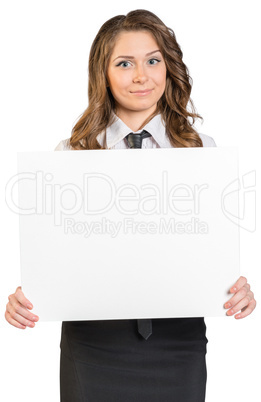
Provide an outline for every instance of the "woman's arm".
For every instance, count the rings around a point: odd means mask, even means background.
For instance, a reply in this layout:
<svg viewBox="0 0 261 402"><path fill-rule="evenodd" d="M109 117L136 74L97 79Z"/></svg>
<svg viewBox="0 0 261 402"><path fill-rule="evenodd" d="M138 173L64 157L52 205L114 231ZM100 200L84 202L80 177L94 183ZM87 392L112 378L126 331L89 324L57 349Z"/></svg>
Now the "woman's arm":
<svg viewBox="0 0 261 402"><path fill-rule="evenodd" d="M20 329L25 329L27 326L32 328L35 326L35 322L39 320L38 316L30 312L29 310L32 310L33 306L31 302L26 298L20 287L16 288L16 292L8 297L9 301L6 306L5 319L12 325ZM53 151L61 151L67 149L66 146L68 140L62 140L56 147Z"/></svg>
<svg viewBox="0 0 261 402"><path fill-rule="evenodd" d="M225 309L229 309L226 314L231 316L237 313L241 310L241 312L234 317L237 319L245 318L245 317L252 313L256 306L256 301L254 298L254 293L250 290L250 286L247 282L247 278L240 276L236 283L230 288L230 293L235 294L226 302L224 306ZM216 144L213 138L203 134L199 134L203 142L203 146L216 147Z"/></svg>

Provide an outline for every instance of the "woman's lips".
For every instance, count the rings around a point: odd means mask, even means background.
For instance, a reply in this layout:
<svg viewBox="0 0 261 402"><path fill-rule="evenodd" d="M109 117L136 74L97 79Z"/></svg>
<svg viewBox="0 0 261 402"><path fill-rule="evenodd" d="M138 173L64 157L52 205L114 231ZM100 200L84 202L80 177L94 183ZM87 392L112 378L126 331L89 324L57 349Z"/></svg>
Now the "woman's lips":
<svg viewBox="0 0 261 402"><path fill-rule="evenodd" d="M152 89L147 89L149 90L142 90L131 92L133 94L139 96L144 96L150 94L152 91Z"/></svg>

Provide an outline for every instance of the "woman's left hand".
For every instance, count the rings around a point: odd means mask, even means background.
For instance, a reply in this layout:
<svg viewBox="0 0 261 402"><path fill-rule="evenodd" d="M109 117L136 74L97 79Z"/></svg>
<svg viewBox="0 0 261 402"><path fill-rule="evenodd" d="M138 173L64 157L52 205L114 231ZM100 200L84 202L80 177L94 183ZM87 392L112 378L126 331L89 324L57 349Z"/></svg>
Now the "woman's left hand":
<svg viewBox="0 0 261 402"><path fill-rule="evenodd" d="M241 310L241 312L234 317L237 319L244 318L253 312L256 306L256 301L254 298L254 293L250 290L250 286L247 282L247 278L240 276L236 283L230 288L230 293L234 293L233 297L225 303L224 308L229 309L226 314L230 316L234 315L236 313Z"/></svg>

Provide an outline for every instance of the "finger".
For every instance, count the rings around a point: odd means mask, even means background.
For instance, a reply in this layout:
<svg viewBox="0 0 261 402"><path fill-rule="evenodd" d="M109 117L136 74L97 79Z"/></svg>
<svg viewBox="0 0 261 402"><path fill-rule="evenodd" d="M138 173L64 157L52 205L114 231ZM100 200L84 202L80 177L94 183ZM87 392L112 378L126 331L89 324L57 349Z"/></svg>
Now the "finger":
<svg viewBox="0 0 261 402"><path fill-rule="evenodd" d="M12 316L15 314L21 315L23 317L30 321L35 322L39 320L39 317L35 314L32 313L26 309L18 302L13 302L13 304L9 303L7 304L6 309Z"/></svg>
<svg viewBox="0 0 261 402"><path fill-rule="evenodd" d="M35 322L39 320L39 317L35 314L32 313L26 309L18 302L14 299L12 299L12 303L9 302L6 307L6 311L8 311L14 319L14 315L17 314L23 317L32 322Z"/></svg>
<svg viewBox="0 0 261 402"><path fill-rule="evenodd" d="M21 289L21 287L18 287L15 293L15 295L18 301L25 307L29 309L32 309L33 307L32 303L27 299Z"/></svg>
<svg viewBox="0 0 261 402"><path fill-rule="evenodd" d="M18 323L23 325L24 326L34 327L35 325L35 323L33 321L29 320L15 310L12 305L8 305L6 310L8 314L9 314L12 319L13 320ZM20 310L22 308L19 308L19 312Z"/></svg>
<svg viewBox="0 0 261 402"><path fill-rule="evenodd" d="M5 317L8 322L12 325L20 329L26 329L26 326L23 325L16 321L11 317L10 313L6 311L5 313Z"/></svg>
<svg viewBox="0 0 261 402"><path fill-rule="evenodd" d="M236 282L230 289L231 294L232 293L235 293L247 283L247 279L245 277L241 276L240 277Z"/></svg>
<svg viewBox="0 0 261 402"><path fill-rule="evenodd" d="M250 302L250 298L247 296L244 298L232 308L233 309L228 310L226 314L231 316L232 315L233 315L239 311L241 311L244 307L248 307L248 306Z"/></svg>
<svg viewBox="0 0 261 402"><path fill-rule="evenodd" d="M224 306L225 308L229 308L233 307L241 300L248 295L248 292L246 288L244 287L241 288L241 289L237 291L237 292L233 297L232 295L231 299L226 302Z"/></svg>
<svg viewBox="0 0 261 402"><path fill-rule="evenodd" d="M243 284L243 287L240 289L245 288L247 291L248 293L250 290L250 286L247 282L244 286Z"/></svg>
<svg viewBox="0 0 261 402"><path fill-rule="evenodd" d="M254 299L253 301L252 299L246 309L239 314L235 315L235 319L240 319L244 318L252 313L256 306L256 300Z"/></svg>

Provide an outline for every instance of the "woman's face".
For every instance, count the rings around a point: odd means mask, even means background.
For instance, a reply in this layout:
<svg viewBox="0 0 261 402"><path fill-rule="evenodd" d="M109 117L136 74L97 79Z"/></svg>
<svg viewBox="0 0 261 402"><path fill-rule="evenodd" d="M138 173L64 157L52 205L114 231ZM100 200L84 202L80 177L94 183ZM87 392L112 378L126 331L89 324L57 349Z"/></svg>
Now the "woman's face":
<svg viewBox="0 0 261 402"><path fill-rule="evenodd" d="M166 84L166 66L158 45L152 34L146 31L134 31L130 32L123 32L119 34L108 65L107 76L108 83L112 94L115 100L117 116L129 114L135 112L147 111L148 116L152 114L155 110L158 102L164 92Z"/></svg>

